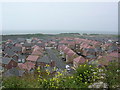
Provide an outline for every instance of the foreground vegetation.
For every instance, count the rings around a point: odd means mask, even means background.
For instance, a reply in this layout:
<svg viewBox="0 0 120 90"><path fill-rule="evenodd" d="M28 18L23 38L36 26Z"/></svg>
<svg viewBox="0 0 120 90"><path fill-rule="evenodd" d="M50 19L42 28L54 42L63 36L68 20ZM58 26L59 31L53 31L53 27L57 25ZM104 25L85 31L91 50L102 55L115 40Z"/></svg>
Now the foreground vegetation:
<svg viewBox="0 0 120 90"><path fill-rule="evenodd" d="M48 70L45 71L47 72L43 74L41 69L40 68L39 66L37 70L38 73L36 75L30 74L27 75L22 77L15 77L3 78L3 88L87 88L91 85L93 85L93 83L98 82L100 80L108 84L107 88L114 88L119 87L119 85L120 81L118 77L119 71L118 71L119 69L115 66L119 64L117 63L113 63L115 64L112 64L106 68L96 68L96 66L84 64L85 65L81 65L77 68L75 73L71 75L72 74L67 73L67 71L66 70L59 72L58 71L55 75L51 75L50 71ZM102 80L100 76L99 76L101 72L100 70L102 70L102 74L104 72L106 75L107 76L103 79ZM111 68L112 66L112 70ZM117 73L116 71L117 69Z"/></svg>

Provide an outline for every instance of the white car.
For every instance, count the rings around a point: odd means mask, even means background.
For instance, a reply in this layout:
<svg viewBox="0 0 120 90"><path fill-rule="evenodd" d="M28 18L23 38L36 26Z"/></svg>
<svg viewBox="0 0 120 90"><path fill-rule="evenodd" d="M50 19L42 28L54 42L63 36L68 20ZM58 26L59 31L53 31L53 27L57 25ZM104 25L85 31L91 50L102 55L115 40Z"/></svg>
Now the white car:
<svg viewBox="0 0 120 90"><path fill-rule="evenodd" d="M69 71L70 70L70 66L68 65L66 65L66 69Z"/></svg>

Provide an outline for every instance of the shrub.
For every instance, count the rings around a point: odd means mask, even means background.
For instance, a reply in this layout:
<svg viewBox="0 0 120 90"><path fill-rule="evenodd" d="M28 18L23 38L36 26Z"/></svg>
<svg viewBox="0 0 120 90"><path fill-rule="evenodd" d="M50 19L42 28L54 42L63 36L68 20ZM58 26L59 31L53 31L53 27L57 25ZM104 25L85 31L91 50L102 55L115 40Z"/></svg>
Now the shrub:
<svg viewBox="0 0 120 90"><path fill-rule="evenodd" d="M119 62L113 62L109 63L109 64L106 68L105 72L106 76L105 82L108 84L108 88L116 88L120 87L120 71Z"/></svg>
<svg viewBox="0 0 120 90"><path fill-rule="evenodd" d="M76 69L76 73L73 75L68 75L64 74L67 73L66 70L61 72L57 72L57 74L53 77L49 78L38 78L38 80L40 84L41 86L42 84L42 88L88 88L88 86L96 80L98 79L98 68L95 68L95 66L84 64L85 65L81 65ZM41 68L38 68L38 72L41 72L40 69ZM47 72L48 74L48 69ZM49 73L48 76L49 77Z"/></svg>

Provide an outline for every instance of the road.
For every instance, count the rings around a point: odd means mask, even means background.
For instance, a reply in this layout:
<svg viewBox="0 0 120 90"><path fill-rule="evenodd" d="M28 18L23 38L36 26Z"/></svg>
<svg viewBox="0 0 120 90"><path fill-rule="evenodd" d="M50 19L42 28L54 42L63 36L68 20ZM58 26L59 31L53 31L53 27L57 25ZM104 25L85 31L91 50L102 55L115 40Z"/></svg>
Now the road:
<svg viewBox="0 0 120 90"><path fill-rule="evenodd" d="M54 49L46 49L46 52L50 60L51 60L55 61L56 65L56 67L57 67L62 70L65 69L66 63L65 65L64 61L61 60L58 55L59 55L58 51Z"/></svg>

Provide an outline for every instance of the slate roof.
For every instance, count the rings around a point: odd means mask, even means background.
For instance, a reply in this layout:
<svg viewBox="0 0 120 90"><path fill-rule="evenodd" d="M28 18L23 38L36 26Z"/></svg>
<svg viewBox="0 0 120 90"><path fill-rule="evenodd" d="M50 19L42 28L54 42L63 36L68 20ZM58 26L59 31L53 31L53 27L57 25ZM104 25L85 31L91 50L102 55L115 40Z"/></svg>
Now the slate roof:
<svg viewBox="0 0 120 90"><path fill-rule="evenodd" d="M3 73L3 76L9 77L10 76L22 76L25 71L23 70L18 70L17 68L13 68L11 69L10 69Z"/></svg>
<svg viewBox="0 0 120 90"><path fill-rule="evenodd" d="M24 38L17 38L17 41L20 42L25 42L27 40Z"/></svg>
<svg viewBox="0 0 120 90"><path fill-rule="evenodd" d="M96 50L91 48L87 48L87 51L91 53L95 53L96 51Z"/></svg>
<svg viewBox="0 0 120 90"><path fill-rule="evenodd" d="M4 53L6 53L10 52L11 49L9 48L5 48L4 51Z"/></svg>
<svg viewBox="0 0 120 90"><path fill-rule="evenodd" d="M13 46L13 44L11 43L9 43L4 46L14 47Z"/></svg>
<svg viewBox="0 0 120 90"><path fill-rule="evenodd" d="M102 48L98 47L95 48L96 52L102 52Z"/></svg>
<svg viewBox="0 0 120 90"><path fill-rule="evenodd" d="M12 51L16 51L14 52L18 51L22 51L22 47L12 47Z"/></svg>
<svg viewBox="0 0 120 90"><path fill-rule="evenodd" d="M7 53L8 56L11 56L16 55L14 54L16 53L11 50L10 49Z"/></svg>
<svg viewBox="0 0 120 90"><path fill-rule="evenodd" d="M25 59L27 57L24 55L20 55L19 53L18 58L19 59Z"/></svg>
<svg viewBox="0 0 120 90"><path fill-rule="evenodd" d="M45 45L45 43L36 43L37 46L44 47Z"/></svg>
<svg viewBox="0 0 120 90"><path fill-rule="evenodd" d="M34 46L30 43L24 43L23 46L25 47L29 47Z"/></svg>
<svg viewBox="0 0 120 90"><path fill-rule="evenodd" d="M90 55L86 56L86 58L95 59L97 57L94 55Z"/></svg>
<svg viewBox="0 0 120 90"><path fill-rule="evenodd" d="M44 56L36 61L39 63L39 62L50 63L51 62L48 56Z"/></svg>
<svg viewBox="0 0 120 90"><path fill-rule="evenodd" d="M8 64L12 59L11 58L3 57L2 58L2 63L4 64Z"/></svg>

